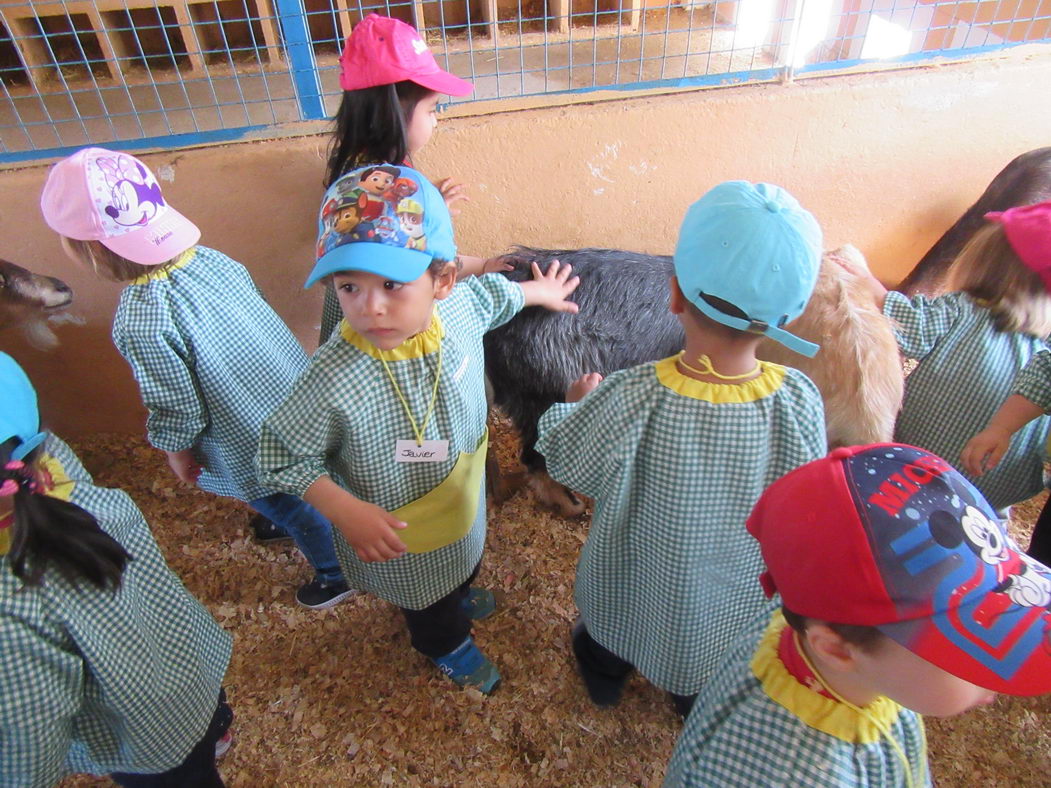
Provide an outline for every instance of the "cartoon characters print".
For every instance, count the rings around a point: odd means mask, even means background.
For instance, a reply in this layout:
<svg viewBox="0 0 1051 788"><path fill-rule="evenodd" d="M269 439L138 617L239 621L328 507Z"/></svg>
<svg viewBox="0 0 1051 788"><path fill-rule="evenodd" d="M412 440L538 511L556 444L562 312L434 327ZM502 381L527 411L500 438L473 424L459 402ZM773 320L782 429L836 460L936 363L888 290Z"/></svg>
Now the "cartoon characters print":
<svg viewBox="0 0 1051 788"><path fill-rule="evenodd" d="M102 156L95 159L104 184L103 192L104 212L117 226L128 228L144 226L166 205L158 183L146 169L131 157L121 154Z"/></svg>
<svg viewBox="0 0 1051 788"><path fill-rule="evenodd" d="M419 186L412 178L402 177L400 168L390 165L365 167L341 178L330 192L330 198L322 208L323 231L316 250L318 258L344 243L368 241L388 244L421 251L427 249L423 225L424 210L421 203L410 198L418 192Z"/></svg>

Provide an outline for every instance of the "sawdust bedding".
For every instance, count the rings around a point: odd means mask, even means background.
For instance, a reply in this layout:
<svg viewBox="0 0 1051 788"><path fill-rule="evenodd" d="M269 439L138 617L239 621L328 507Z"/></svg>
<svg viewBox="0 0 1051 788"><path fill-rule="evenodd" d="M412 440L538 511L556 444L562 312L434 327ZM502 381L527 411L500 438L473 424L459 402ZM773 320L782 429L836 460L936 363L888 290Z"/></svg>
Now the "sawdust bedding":
<svg viewBox="0 0 1051 788"><path fill-rule="evenodd" d="M619 707L604 711L591 706L576 675L568 647L568 631L574 617L572 587L575 559L586 535L587 519L568 520L538 511L526 490L491 512L489 540L480 581L500 594L501 611L476 626L476 639L501 670L504 684L490 697L455 687L411 649L400 613L388 603L362 595L324 612L296 606L293 591L310 577L308 565L291 546L258 546L247 535L248 510L239 503L185 488L172 477L161 455L141 439L125 435L97 435L71 442L100 484L125 488L143 510L171 566L234 637L234 653L225 684L236 713L234 746L221 763L221 773L230 788L361 786L584 787L659 786L680 725L665 695L639 678L632 680ZM938 788L986 786L1045 786L1051 783L1051 699L1000 699L992 706L946 721L928 720L930 760ZM507 423L492 424L500 466L512 469L516 447ZM1016 507L1018 537L1023 545L1041 500ZM111 785L107 779L76 776L63 781L62 788Z"/></svg>

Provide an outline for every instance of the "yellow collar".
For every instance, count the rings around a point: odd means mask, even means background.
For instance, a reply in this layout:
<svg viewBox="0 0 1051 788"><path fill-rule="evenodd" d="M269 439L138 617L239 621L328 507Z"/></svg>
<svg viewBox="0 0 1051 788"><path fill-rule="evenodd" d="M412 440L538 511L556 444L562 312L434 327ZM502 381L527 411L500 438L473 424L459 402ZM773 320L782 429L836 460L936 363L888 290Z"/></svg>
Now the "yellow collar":
<svg viewBox="0 0 1051 788"><path fill-rule="evenodd" d="M889 730L901 712L901 706L888 698L881 696L863 708L867 715L860 714L846 705L823 695L796 680L788 671L778 657L778 645L781 633L787 625L779 610L773 615L749 666L770 698L811 727L848 743L863 744L878 742L882 736L881 728Z"/></svg>
<svg viewBox="0 0 1051 788"><path fill-rule="evenodd" d="M764 361L760 362L761 374L757 377L742 383L714 383L698 380L681 373L676 363L678 355L657 362L655 368L658 381L667 388L683 396L718 404L754 402L767 397L774 393L781 387L785 373L785 367Z"/></svg>
<svg viewBox="0 0 1051 788"><path fill-rule="evenodd" d="M169 277L169 272L177 268L181 268L188 264L195 254L196 247L192 247L182 253L173 261L132 280L129 284L136 285L146 284L151 281L165 279Z"/></svg>
<svg viewBox="0 0 1051 788"><path fill-rule="evenodd" d="M345 319L340 321L339 328L341 337L348 343L370 356L377 359L383 358L388 361L399 361L423 357L438 350L445 335L439 313L435 309L427 329L410 337L401 344L389 351L382 351L351 328Z"/></svg>

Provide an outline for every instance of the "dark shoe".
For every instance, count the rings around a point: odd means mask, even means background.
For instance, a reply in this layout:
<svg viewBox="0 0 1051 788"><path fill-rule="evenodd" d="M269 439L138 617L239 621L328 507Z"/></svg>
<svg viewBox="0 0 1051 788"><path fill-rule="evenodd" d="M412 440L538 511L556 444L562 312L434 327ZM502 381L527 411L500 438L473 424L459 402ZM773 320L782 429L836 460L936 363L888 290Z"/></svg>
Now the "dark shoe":
<svg viewBox="0 0 1051 788"><path fill-rule="evenodd" d="M482 620L492 615L496 610L496 601L493 592L487 589L479 588L471 588L461 604L463 610L471 620Z"/></svg>
<svg viewBox="0 0 1051 788"><path fill-rule="evenodd" d="M261 514L255 514L248 523L253 533L253 537L256 542L260 544L265 544L292 541L292 537L288 533Z"/></svg>
<svg viewBox="0 0 1051 788"><path fill-rule="evenodd" d="M299 588L296 594L296 600L299 604L312 609L324 609L334 606L356 592L347 585L345 581L327 585L316 578Z"/></svg>
<svg viewBox="0 0 1051 788"><path fill-rule="evenodd" d="M444 674L461 687L472 687L487 695L499 685L501 678L496 668L478 648L471 637L468 637L458 648L446 655L432 660Z"/></svg>
<svg viewBox="0 0 1051 788"><path fill-rule="evenodd" d="M578 669L586 688L589 697L594 704L600 707L612 707L620 701L624 685L630 675L630 668L624 673L617 675L599 672L591 666L592 658L588 647L590 639L582 620L578 618L573 627L571 634L572 646Z"/></svg>

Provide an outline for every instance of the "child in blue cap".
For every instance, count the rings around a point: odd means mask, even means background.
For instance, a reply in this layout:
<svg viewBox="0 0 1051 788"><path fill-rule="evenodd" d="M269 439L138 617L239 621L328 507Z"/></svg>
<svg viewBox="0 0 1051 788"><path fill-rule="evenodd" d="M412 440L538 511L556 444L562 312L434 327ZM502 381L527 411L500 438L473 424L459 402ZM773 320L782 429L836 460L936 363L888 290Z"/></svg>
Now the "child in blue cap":
<svg viewBox="0 0 1051 788"><path fill-rule="evenodd" d="M826 453L822 399L812 382L799 371L756 360L755 349L764 336L809 356L818 349L782 328L803 311L816 281L822 238L818 223L786 192L777 186L736 181L716 186L688 209L675 253L669 306L685 327L685 348L676 356L615 373L605 380L593 372L568 387L566 403L553 405L540 420L538 447L553 478L595 499L592 524L578 564L575 597L581 615L572 632L573 651L590 698L600 706L615 704L633 668L670 694L683 715L725 648L765 603L753 580L762 568L759 552L742 525L764 487L791 469Z"/></svg>
<svg viewBox="0 0 1051 788"><path fill-rule="evenodd" d="M440 192L415 169L387 164L356 169L340 177L327 190L320 213L317 261L306 286L328 279L334 286L344 317L332 339L320 348L288 397L264 423L257 462L264 481L305 499L334 522L337 554L349 582L398 606L404 612L413 645L456 683L490 692L500 675L472 641L471 621L494 611L492 592L471 588L482 554L486 531L483 476L487 440L482 335L530 304L575 313L577 305L564 299L577 287L568 267L552 264L544 276L534 267L535 280L519 284L494 273L456 283L456 252L450 215ZM378 189L380 182L398 183L397 194ZM398 212L412 214L412 222L400 222Z"/></svg>
<svg viewBox="0 0 1051 788"><path fill-rule="evenodd" d="M179 785L222 788L214 757L229 747L231 713L221 686L231 653L231 639L168 568L140 511L123 491L98 487L67 445L41 430L35 391L22 369L9 355L0 355L0 576L0 786L50 786L70 771L111 776L118 785L142 788Z"/></svg>

